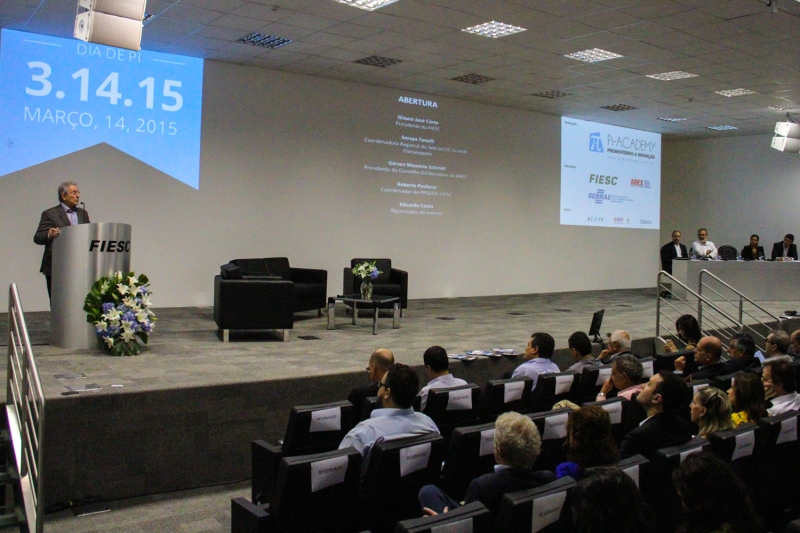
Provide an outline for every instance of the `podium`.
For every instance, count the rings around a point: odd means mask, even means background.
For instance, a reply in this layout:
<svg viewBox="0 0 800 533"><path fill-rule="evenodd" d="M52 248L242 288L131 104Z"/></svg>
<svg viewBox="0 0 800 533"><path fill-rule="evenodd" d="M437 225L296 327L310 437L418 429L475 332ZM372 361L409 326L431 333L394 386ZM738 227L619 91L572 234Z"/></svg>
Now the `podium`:
<svg viewBox="0 0 800 533"><path fill-rule="evenodd" d="M131 238L131 225L122 223L89 223L60 228L59 236L53 240L51 313L50 340L51 345L69 349L91 349L97 346L96 329L86 321L86 313L83 309L84 301L92 286L100 277L111 276L115 271L130 272Z"/></svg>

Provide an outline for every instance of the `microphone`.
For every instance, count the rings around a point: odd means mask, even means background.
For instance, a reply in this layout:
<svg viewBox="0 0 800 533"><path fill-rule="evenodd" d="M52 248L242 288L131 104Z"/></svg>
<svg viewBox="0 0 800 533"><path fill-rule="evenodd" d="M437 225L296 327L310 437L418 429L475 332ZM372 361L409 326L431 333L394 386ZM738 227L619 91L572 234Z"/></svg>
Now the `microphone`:
<svg viewBox="0 0 800 533"><path fill-rule="evenodd" d="M84 202L80 202L79 206L80 205L81 205L83 210L85 211L85 204Z"/></svg>

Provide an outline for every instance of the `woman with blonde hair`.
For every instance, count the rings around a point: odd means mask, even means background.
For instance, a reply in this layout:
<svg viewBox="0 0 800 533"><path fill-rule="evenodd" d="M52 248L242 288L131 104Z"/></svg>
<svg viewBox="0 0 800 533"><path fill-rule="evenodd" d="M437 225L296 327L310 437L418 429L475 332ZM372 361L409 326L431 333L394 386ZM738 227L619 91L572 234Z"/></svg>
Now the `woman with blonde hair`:
<svg viewBox="0 0 800 533"><path fill-rule="evenodd" d="M706 387L696 393L690 406L691 412L691 420L699 427L698 436L706 439L711 433L731 429L735 426L732 420L732 407L730 402L726 393L719 389L712 387Z"/></svg>

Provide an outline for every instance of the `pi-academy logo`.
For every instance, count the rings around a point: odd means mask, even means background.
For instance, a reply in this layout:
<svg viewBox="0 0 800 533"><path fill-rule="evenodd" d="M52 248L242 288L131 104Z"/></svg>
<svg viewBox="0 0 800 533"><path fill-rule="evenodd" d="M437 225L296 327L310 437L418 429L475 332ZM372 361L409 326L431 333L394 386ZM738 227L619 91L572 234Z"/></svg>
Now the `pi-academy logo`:
<svg viewBox="0 0 800 533"><path fill-rule="evenodd" d="M589 140L589 151L592 152L604 153L604 150L601 138L600 132L590 133Z"/></svg>

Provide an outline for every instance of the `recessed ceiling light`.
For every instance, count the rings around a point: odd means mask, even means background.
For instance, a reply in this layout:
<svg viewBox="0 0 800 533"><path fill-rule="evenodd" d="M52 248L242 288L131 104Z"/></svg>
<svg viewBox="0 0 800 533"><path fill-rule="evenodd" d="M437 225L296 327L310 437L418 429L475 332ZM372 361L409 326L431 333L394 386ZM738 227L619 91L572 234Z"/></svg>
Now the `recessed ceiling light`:
<svg viewBox="0 0 800 533"><path fill-rule="evenodd" d="M528 31L524 28L494 21L493 21L463 29L462 31L493 38L497 38L525 31Z"/></svg>
<svg viewBox="0 0 800 533"><path fill-rule="evenodd" d="M572 93L568 93L556 90L549 91L545 91L537 93L530 95L533 96L542 97L552 99L569 96L572 96Z"/></svg>
<svg viewBox="0 0 800 533"><path fill-rule="evenodd" d="M719 125L717 126L709 126L706 128L718 131L737 130L739 128L728 125Z"/></svg>
<svg viewBox="0 0 800 533"><path fill-rule="evenodd" d="M588 50L565 55L565 57L581 61L590 63L623 57L624 56L597 48Z"/></svg>
<svg viewBox="0 0 800 533"><path fill-rule="evenodd" d="M669 72L647 75L648 79L649 78L655 79L663 81L670 81L678 79L683 79L687 78L698 77L698 75L685 72L681 71L673 71Z"/></svg>
<svg viewBox="0 0 800 533"><path fill-rule="evenodd" d="M741 88L719 91L715 91L715 93L723 96L730 97L735 97L755 94L759 94L754 91Z"/></svg>
<svg viewBox="0 0 800 533"><path fill-rule="evenodd" d="M337 2L362 9L372 11L393 3L399 0L336 0Z"/></svg>
<svg viewBox="0 0 800 533"><path fill-rule="evenodd" d="M687 118L681 117L661 117L657 119L659 120L671 122L676 122L688 120Z"/></svg>
<svg viewBox="0 0 800 533"><path fill-rule="evenodd" d="M624 104L615 104L613 105L605 106L601 106L601 108L606 109L613 111L621 111L634 110L639 108Z"/></svg>
<svg viewBox="0 0 800 533"><path fill-rule="evenodd" d="M800 104L795 103L791 102L787 102L786 104L782 105L774 105L766 106L770 109L772 109L780 111L785 111L800 108Z"/></svg>
<svg viewBox="0 0 800 533"><path fill-rule="evenodd" d="M292 42L292 40L268 35L259 33L252 33L238 40L235 42L273 49L283 46Z"/></svg>
<svg viewBox="0 0 800 533"><path fill-rule="evenodd" d="M370 56L355 61L353 62L360 64L384 68L403 62L400 60L378 56Z"/></svg>
<svg viewBox="0 0 800 533"><path fill-rule="evenodd" d="M452 78L452 80L457 81L463 82L471 84L479 84L494 80L493 78L472 73Z"/></svg>

